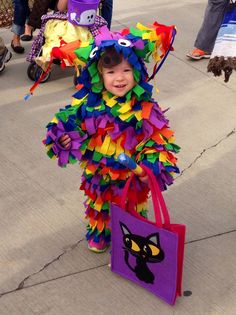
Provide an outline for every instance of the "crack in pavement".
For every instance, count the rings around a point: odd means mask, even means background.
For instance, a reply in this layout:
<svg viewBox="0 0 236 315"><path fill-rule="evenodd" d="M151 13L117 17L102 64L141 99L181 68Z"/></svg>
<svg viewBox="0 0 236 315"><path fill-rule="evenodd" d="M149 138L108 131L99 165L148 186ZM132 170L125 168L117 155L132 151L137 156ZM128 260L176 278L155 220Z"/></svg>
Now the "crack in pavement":
<svg viewBox="0 0 236 315"><path fill-rule="evenodd" d="M193 243L198 242L205 240L206 240L217 237L222 236L228 234L235 233L236 231L236 229L232 230L216 234L204 237L198 239L192 240L185 242L185 245Z"/></svg>
<svg viewBox="0 0 236 315"><path fill-rule="evenodd" d="M90 267L90 268L75 272L63 275L56 278L52 278L47 280L32 284L27 286L27 285L19 289L14 289L9 291L3 292L5 293L0 294L0 298L5 295L9 295L8 294L17 292L17 291L26 289L43 284L44 284L55 281L61 279L66 278L71 276L76 275L89 271L97 269L103 267L108 267L109 265L107 262L106 264L102 264L94 267Z"/></svg>
<svg viewBox="0 0 236 315"><path fill-rule="evenodd" d="M60 276L56 278L53 278L26 286L22 286L21 288L18 287L17 289L5 292L0 295L1 298L4 294L5 295L16 292L18 290L31 288L39 285L48 283L61 279L66 278L71 276L76 275L89 271L104 267L109 267L109 264L105 263L107 264L102 264L97 266L71 273ZM236 230L231 230L225 232L209 236L194 240L185 242L185 245L189 245L189 244L198 242L210 239L216 237L225 236L223 235L234 233L236 232ZM70 249L72 249L76 247L78 245L75 245L79 243L84 240L83 239L79 241L76 244L71 246ZM51 263L60 258L62 255L63 254L59 255L57 259L54 259ZM49 263L44 266L44 268L50 264L50 263ZM69 251L67 250L66 250L65 253ZM29 278L28 276L25 280ZM39 273L43 268L38 272Z"/></svg>
<svg viewBox="0 0 236 315"><path fill-rule="evenodd" d="M222 142L228 138L236 133L236 128L235 128L230 132L227 135L221 139L215 144L205 149L195 158L193 162L189 164L189 166L182 170L179 175L175 177L175 181L176 180L183 175L184 172L192 167L202 156L204 154L209 150L215 147L216 147Z"/></svg>
<svg viewBox="0 0 236 315"><path fill-rule="evenodd" d="M14 291L20 290L24 288L25 282L33 276L37 274L38 274L44 270L49 266L60 259L61 257L74 249L83 241L85 240L83 237L82 239L78 241L70 246L59 255L55 258L49 262L44 265L41 269L36 272L31 274L23 279L20 283L17 288L10 291L5 292L1 294L0 293L0 298L5 295L9 293L16 292Z"/></svg>

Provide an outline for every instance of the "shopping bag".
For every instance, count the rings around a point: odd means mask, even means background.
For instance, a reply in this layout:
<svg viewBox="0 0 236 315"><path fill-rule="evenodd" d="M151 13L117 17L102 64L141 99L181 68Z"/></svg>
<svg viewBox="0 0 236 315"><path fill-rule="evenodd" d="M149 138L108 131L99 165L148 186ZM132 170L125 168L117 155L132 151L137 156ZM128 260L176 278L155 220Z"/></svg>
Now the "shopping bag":
<svg viewBox="0 0 236 315"><path fill-rule="evenodd" d="M185 225L181 224L171 224L168 211L157 181L154 175L147 167L143 166L148 176L148 181L151 192L155 217L155 222L152 222L142 217L133 209L126 206L127 193L131 187L134 176L130 177L125 186L120 206L111 203L111 217L112 239L111 262L111 270L116 273L136 283L154 294L169 304L174 304L177 296L181 296L182 275L184 251L185 229Z"/></svg>

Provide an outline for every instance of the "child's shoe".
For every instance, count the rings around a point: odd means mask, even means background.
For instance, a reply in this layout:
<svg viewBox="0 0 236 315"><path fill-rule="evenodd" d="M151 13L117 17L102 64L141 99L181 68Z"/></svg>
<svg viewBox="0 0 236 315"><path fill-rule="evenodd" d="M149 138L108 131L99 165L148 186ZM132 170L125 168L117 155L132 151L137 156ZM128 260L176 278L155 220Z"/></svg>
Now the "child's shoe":
<svg viewBox="0 0 236 315"><path fill-rule="evenodd" d="M3 71L5 67L5 63L6 63L11 59L12 55L12 53L5 47L3 54L0 55L0 72L2 72Z"/></svg>
<svg viewBox="0 0 236 315"><path fill-rule="evenodd" d="M96 242L92 239L88 240L88 246L89 250L90 250L96 253L102 253L106 251L109 247L109 244L107 243L101 238L99 241L100 242Z"/></svg>
<svg viewBox="0 0 236 315"><path fill-rule="evenodd" d="M190 59L197 60L204 59L202 58L209 59L211 55L210 53L209 55L209 53L197 48L195 48L190 52L186 55L186 56L190 58Z"/></svg>

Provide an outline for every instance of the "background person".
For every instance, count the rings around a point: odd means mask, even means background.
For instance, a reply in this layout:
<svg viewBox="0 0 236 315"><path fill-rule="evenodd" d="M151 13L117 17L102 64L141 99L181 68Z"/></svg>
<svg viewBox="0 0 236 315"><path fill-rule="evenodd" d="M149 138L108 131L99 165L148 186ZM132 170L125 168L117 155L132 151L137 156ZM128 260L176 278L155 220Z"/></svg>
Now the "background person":
<svg viewBox="0 0 236 315"><path fill-rule="evenodd" d="M204 18L200 29L198 33L195 41L193 50L187 54L187 57L194 60L199 60L205 58L210 58L211 53L213 49L216 37L222 21L223 19L225 10L229 0L208 0L207 6L205 10Z"/></svg>
<svg viewBox="0 0 236 315"><path fill-rule="evenodd" d="M24 33L25 25L26 21L30 14L30 8L29 10L28 0L13 0L14 12L12 28L13 36L11 43L11 46L14 52L21 54L25 51L24 47L22 47L20 37Z"/></svg>
<svg viewBox="0 0 236 315"><path fill-rule="evenodd" d="M0 73L4 70L5 66L5 62L6 63L10 60L12 56L11 52L7 49L3 40L1 36L0 37Z"/></svg>

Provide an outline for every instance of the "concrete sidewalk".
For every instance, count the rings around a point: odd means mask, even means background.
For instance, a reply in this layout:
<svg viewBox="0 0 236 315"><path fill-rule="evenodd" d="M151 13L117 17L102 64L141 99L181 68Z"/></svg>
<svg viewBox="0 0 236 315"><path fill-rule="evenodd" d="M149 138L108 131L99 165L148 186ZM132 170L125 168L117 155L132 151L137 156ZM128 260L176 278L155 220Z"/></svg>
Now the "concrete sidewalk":
<svg viewBox="0 0 236 315"><path fill-rule="evenodd" d="M46 156L41 140L45 134L45 126L57 110L70 102L70 96L74 93L72 69L61 70L56 65L49 81L37 89L34 96L26 103L23 99L32 84L27 77L27 63L24 56L15 54L0 77L0 97L1 163L0 192L1 199L0 224L0 315L39 314L67 315L90 314L112 314L206 315L236 315L236 196L236 162L236 73L232 75L229 83L225 84L222 77L216 79L206 72L207 61L191 62L186 59L185 54L192 46L203 16L206 1L180 0L165 0L129 1L115 1L113 30L133 25L138 21L144 24L155 20L164 24L176 24L178 29L174 51L169 57L158 75L157 84L160 91L157 98L162 108L170 108L168 115L172 127L176 132L176 142L183 148L178 157L182 172L177 178L175 183L164 195L170 211L172 222L187 224L187 232L183 286L183 291L191 291L192 295L179 298L174 307L169 306L145 290L112 273L108 267L109 253L98 255L88 252L84 234L86 224L83 218L83 194L78 190L80 178L75 165L62 170ZM0 29L0 33L9 47L11 38L10 30ZM27 42L27 52L31 46Z"/></svg>

